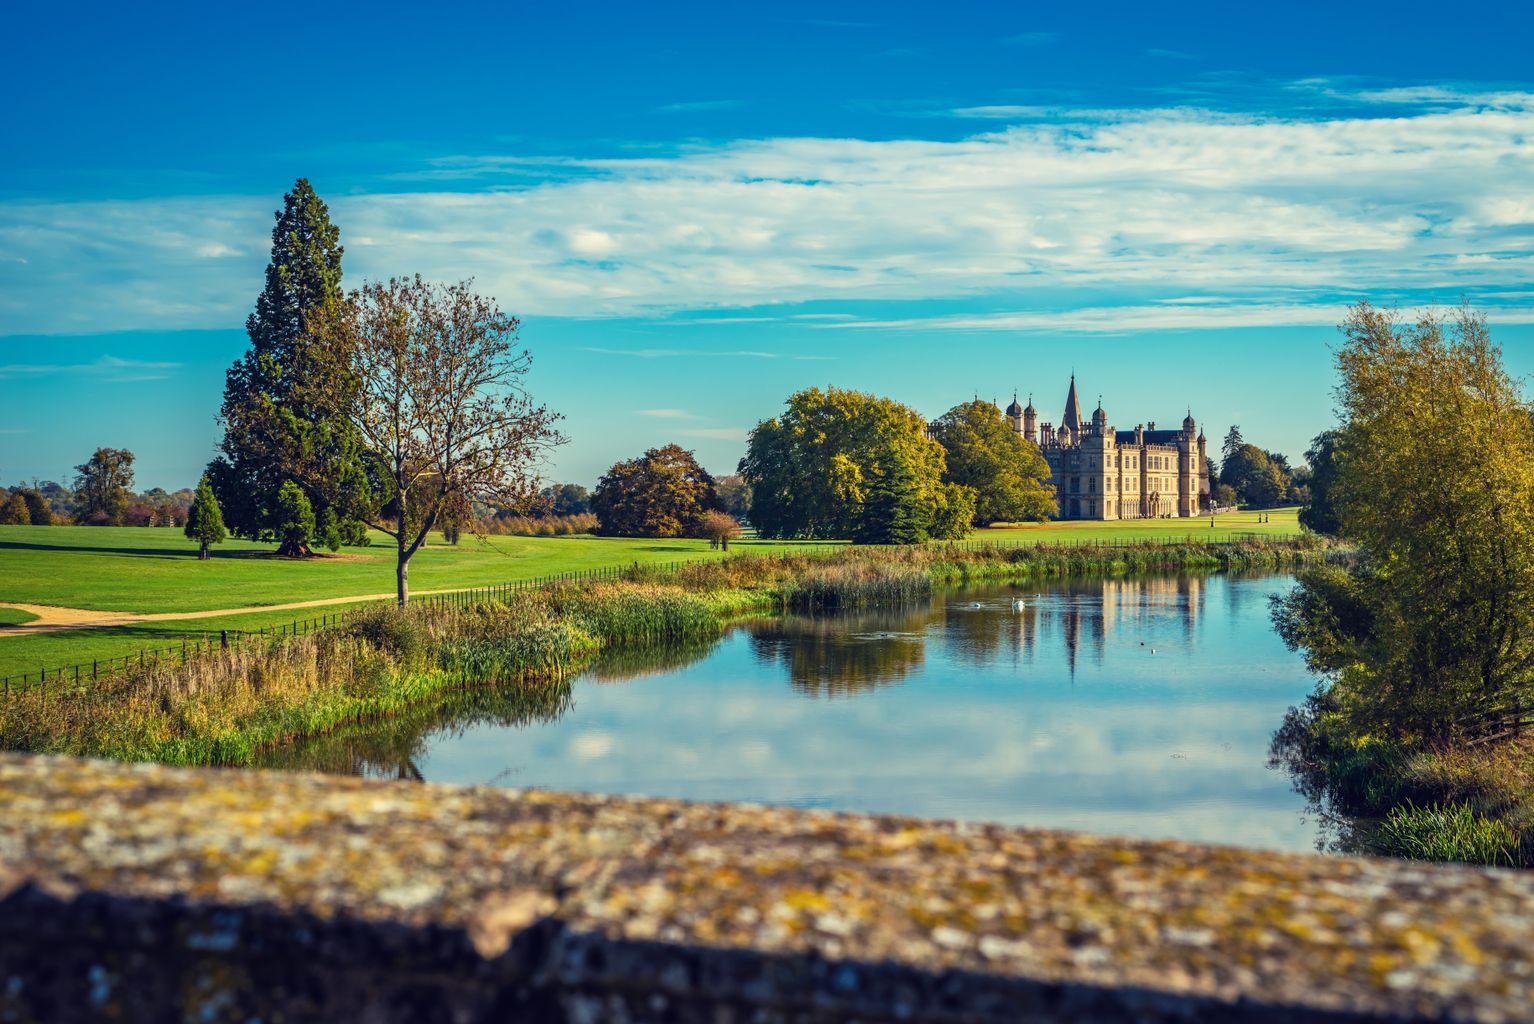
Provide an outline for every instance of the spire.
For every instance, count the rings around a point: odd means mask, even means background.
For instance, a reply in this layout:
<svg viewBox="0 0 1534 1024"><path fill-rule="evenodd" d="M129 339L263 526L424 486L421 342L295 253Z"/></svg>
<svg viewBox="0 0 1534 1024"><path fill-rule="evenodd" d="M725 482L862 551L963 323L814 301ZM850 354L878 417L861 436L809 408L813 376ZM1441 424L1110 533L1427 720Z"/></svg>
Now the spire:
<svg viewBox="0 0 1534 1024"><path fill-rule="evenodd" d="M1072 372L1065 410L1061 425L1070 428L1073 434L1080 433L1083 422L1082 410L1077 393L1074 373Z"/></svg>

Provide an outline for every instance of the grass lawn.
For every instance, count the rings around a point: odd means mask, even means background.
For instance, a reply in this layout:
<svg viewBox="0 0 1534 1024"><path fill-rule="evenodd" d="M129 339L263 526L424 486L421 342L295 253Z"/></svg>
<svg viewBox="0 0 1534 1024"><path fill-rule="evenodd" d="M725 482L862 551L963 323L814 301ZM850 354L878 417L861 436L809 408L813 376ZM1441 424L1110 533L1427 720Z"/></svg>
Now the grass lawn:
<svg viewBox="0 0 1534 1024"><path fill-rule="evenodd" d="M202 563L178 529L0 526L0 605L7 601L107 611L176 612L250 607L393 592L394 552L378 534L372 547L343 549L339 557L284 561L270 556L273 545L231 540L216 548L213 559ZM549 538L494 537L482 543L469 537L455 547L438 542L421 550L410 563L413 591L470 587L592 568L722 556L700 540L640 540L576 536ZM224 629L254 630L340 607L155 622L11 637L0 628L0 676L122 656L147 647L169 646ZM1051 523L980 529L971 538L1014 542L1078 543L1082 541L1224 537L1236 531L1288 536L1299 532L1294 509L1269 512L1272 523L1261 525L1255 512L1218 516L1213 531L1206 520L1159 520L1123 523ZM821 546L838 542L771 542L746 539L732 545L732 553ZM18 621L24 613L0 608L0 623Z"/></svg>
<svg viewBox="0 0 1534 1024"><path fill-rule="evenodd" d="M1000 541L1038 541L1072 543L1097 541L1190 539L1199 540L1209 535L1224 538L1233 533L1249 533L1274 537L1297 536L1300 532L1297 508L1270 510L1262 513L1246 511L1217 515L1212 529L1208 516L1197 519L1162 519L1113 522L1055 522L1039 524L1000 525L975 531L970 540L992 539ZM1259 519L1265 516L1270 521L1262 524Z"/></svg>
<svg viewBox="0 0 1534 1024"><path fill-rule="evenodd" d="M0 606L0 626L17 625L36 620L37 615L14 608Z"/></svg>

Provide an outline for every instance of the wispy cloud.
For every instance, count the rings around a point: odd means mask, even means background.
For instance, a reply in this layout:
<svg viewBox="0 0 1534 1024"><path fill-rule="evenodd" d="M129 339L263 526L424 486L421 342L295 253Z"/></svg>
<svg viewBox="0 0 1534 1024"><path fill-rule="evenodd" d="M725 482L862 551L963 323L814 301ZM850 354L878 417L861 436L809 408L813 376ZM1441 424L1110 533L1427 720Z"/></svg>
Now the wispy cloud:
<svg viewBox="0 0 1534 1024"><path fill-rule="evenodd" d="M985 300L989 308L1034 308L1020 296L1071 294L1082 311L1192 294L1226 295L1247 311L1334 306L1338 292L1390 294L1406 304L1527 289L1534 269L1534 94L1435 87L1364 89L1350 82L1308 82L1294 96L1336 93L1335 113L1284 116L1199 109L1086 111L1015 106L960 108L995 127L959 140L795 138L745 140L621 158L523 158L490 154L445 158L438 164L469 176L463 189L335 196L330 205L344 233L349 281L413 270L438 279L474 278L512 311L536 316L706 318L711 309L759 316L757 308L822 302ZM273 197L190 197L181 199L67 203L0 201L0 332L62 333L238 326L260 285ZM616 357L770 359L772 351L652 348L602 350ZM237 254L209 257L220 244Z"/></svg>
<svg viewBox="0 0 1534 1024"><path fill-rule="evenodd" d="M1060 33L1051 31L1031 31L1016 34L1006 37L1002 40L1006 45L1025 47L1036 47L1049 45L1057 41L1060 37Z"/></svg>
<svg viewBox="0 0 1534 1024"><path fill-rule="evenodd" d="M62 375L95 378L121 383L150 381L166 379L172 370L181 368L181 363L124 359L108 355L89 363L63 364L0 364L0 379L20 379Z"/></svg>
<svg viewBox="0 0 1534 1024"><path fill-rule="evenodd" d="M717 99L709 100L679 102L667 104L654 109L656 113L683 113L716 111L734 109L744 106L743 101L736 99Z"/></svg>
<svg viewBox="0 0 1534 1024"><path fill-rule="evenodd" d="M738 358L772 360L783 359L797 361L822 361L834 358L830 356L790 354L761 350L719 350L664 348L623 349L600 347L583 347L584 351L598 354L648 359L679 358Z"/></svg>
<svg viewBox="0 0 1534 1024"><path fill-rule="evenodd" d="M1253 303L1230 297L1204 297L1195 299L1150 304L921 317L894 319L872 319L816 325L825 329L906 330L976 332L1114 334L1127 334L1158 330L1193 330L1262 327L1333 326L1344 317L1346 302L1299 304ZM1488 316L1495 323L1534 324L1534 306L1497 308Z"/></svg>
<svg viewBox="0 0 1534 1024"><path fill-rule="evenodd" d="M637 410L637 415L655 418L691 420L704 419L700 415L680 409L666 408L646 409Z"/></svg>
<svg viewBox="0 0 1534 1024"><path fill-rule="evenodd" d="M731 441L745 441L749 432L749 428L743 427L720 427L716 428L695 428L679 429L673 432L681 436Z"/></svg>

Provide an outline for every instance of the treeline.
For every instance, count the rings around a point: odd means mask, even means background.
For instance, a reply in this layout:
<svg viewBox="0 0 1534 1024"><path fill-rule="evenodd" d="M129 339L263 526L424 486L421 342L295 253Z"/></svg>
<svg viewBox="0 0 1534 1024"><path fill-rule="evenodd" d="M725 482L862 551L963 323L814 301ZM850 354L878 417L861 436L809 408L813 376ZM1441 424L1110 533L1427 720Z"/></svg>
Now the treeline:
<svg viewBox="0 0 1534 1024"><path fill-rule="evenodd" d="M133 452L124 449L98 448L86 462L77 466L72 488L51 480L0 488L0 525L23 525L46 526L66 524L177 528L185 525L196 494L191 488L168 492L160 487L134 492Z"/></svg>
<svg viewBox="0 0 1534 1024"><path fill-rule="evenodd" d="M1272 508L1284 505L1306 504L1309 500L1311 471L1308 466L1291 467L1288 457L1280 452L1266 450L1245 441L1238 426L1232 426L1223 443L1218 474L1213 478L1215 504L1226 507L1240 505L1256 508Z"/></svg>

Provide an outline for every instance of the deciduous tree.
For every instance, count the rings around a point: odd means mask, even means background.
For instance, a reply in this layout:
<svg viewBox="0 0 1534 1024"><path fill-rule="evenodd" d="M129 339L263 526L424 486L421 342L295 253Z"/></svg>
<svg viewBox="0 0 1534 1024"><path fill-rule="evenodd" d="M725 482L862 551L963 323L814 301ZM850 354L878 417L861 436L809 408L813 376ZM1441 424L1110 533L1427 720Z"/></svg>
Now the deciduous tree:
<svg viewBox="0 0 1534 1024"><path fill-rule="evenodd" d="M25 500L19 492L13 492L0 506L0 525L30 525L30 518Z"/></svg>
<svg viewBox="0 0 1534 1024"><path fill-rule="evenodd" d="M120 525L132 495L134 454L128 450L103 447L97 449L86 462L76 467L75 492L75 512L77 521L89 525Z"/></svg>
<svg viewBox="0 0 1534 1024"><path fill-rule="evenodd" d="M1326 487L1342 536L1357 542L1360 558L1349 569L1312 574L1276 610L1280 630L1332 683L1318 699L1320 711L1354 737L1391 737L1419 744L1485 729L1509 709L1534 701L1534 419L1479 314L1463 309L1446 321L1428 312L1411 324L1361 303L1341 326L1346 340L1338 352L1340 427L1331 442L1331 483Z"/></svg>
<svg viewBox="0 0 1534 1024"><path fill-rule="evenodd" d="M315 531L316 519L307 495L292 481L287 481L280 487L272 516L272 528L280 542L278 554L285 557L306 557L313 553L310 546Z"/></svg>
<svg viewBox="0 0 1534 1024"><path fill-rule="evenodd" d="M373 526L395 538L397 598L401 607L408 602L408 563L446 511L475 502L492 508L525 507L535 495L537 461L553 446L564 442L554 425L558 417L531 399L522 382L532 363L529 352L517 349L519 323L465 283L435 285L417 277L365 285L342 302L332 303L312 319L313 349L322 366L312 377L304 399L342 411L367 452Z"/></svg>
<svg viewBox="0 0 1534 1024"><path fill-rule="evenodd" d="M735 517L726 512L714 510L704 514L701 533L710 542L710 546L727 552L730 543L738 538L742 533L741 525Z"/></svg>
<svg viewBox="0 0 1534 1024"><path fill-rule="evenodd" d="M1336 536L1341 530L1341 521L1330 494L1337 475L1336 450L1339 433L1332 429L1316 435L1306 453L1306 460L1310 471L1308 479L1308 500L1299 513L1299 521L1301 525L1317 533Z"/></svg>
<svg viewBox="0 0 1534 1024"><path fill-rule="evenodd" d="M713 477L699 465L693 453L673 443L660 448L649 449L640 457L615 464L600 480L592 496L592 508L600 521L602 533L613 536L648 537L704 537L705 516L719 508Z"/></svg>
<svg viewBox="0 0 1534 1024"><path fill-rule="evenodd" d="M751 433L739 470L752 489L750 520L761 536L773 538L846 538L874 531L862 521L874 486L892 472L909 481L919 511L916 516L930 531L942 499L944 448L925 434L925 422L917 412L892 400L850 390L810 388L790 396L783 416L761 422ZM890 497L881 498L881 517L892 507Z"/></svg>
<svg viewBox="0 0 1534 1024"><path fill-rule="evenodd" d="M1053 487L1046 482L1051 474L1039 448L1012 429L994 403L976 399L954 407L931 425L931 436L944 447L946 455L945 480L972 489L975 496L974 525L985 526L995 523L1046 519L1057 512Z"/></svg>

